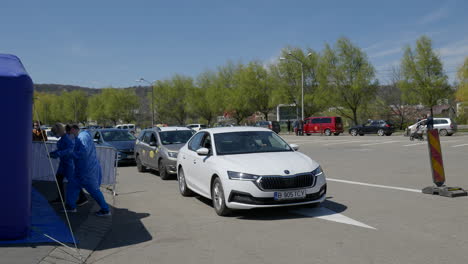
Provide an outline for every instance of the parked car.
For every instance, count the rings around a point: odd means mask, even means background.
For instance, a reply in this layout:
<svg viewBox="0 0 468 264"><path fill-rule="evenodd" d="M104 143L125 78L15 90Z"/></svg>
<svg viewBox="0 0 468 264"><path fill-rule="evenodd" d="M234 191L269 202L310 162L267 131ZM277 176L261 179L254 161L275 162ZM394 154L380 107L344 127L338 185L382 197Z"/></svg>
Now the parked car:
<svg viewBox="0 0 468 264"><path fill-rule="evenodd" d="M450 136L456 133L458 129L458 127L454 120L450 118L434 118L434 129L438 129L440 135L443 136ZM408 127L407 129L410 133L410 134L415 131L418 124L422 124L422 128L423 132L427 132L427 127L426 125L427 119L424 119Z"/></svg>
<svg viewBox="0 0 468 264"><path fill-rule="evenodd" d="M395 129L394 125L390 122L385 120L370 120L366 123L361 125L353 126L349 128L349 133L353 136L368 134L377 134L380 136L385 136L383 135L390 136L393 132L394 134Z"/></svg>
<svg viewBox="0 0 468 264"><path fill-rule="evenodd" d="M114 128L118 129L122 129L127 130L133 134L135 134L136 130L136 126L133 124L120 124L122 125L118 125Z"/></svg>
<svg viewBox="0 0 468 264"><path fill-rule="evenodd" d="M185 146L180 149L177 161L179 190L183 196L189 196L193 192L212 200L214 209L217 214L223 216L228 214L233 209L249 209L263 207L272 207L311 204L315 206L324 201L327 188L325 175L318 163L298 151L298 145L290 145L282 139L279 135L268 129L251 127L226 127L206 129L195 134Z"/></svg>
<svg viewBox="0 0 468 264"><path fill-rule="evenodd" d="M159 171L161 179L165 180L170 178L171 174L176 174L177 171L176 166L177 158L179 149L191 138L195 131L185 127L162 127L142 131L135 145L135 153L138 172L145 172L149 169L153 169Z"/></svg>
<svg viewBox="0 0 468 264"><path fill-rule="evenodd" d="M207 125L199 124L190 124L186 126L188 127L187 128L191 129L195 131L199 131L203 129L206 129L207 127Z"/></svg>
<svg viewBox="0 0 468 264"><path fill-rule="evenodd" d="M135 159L134 150L136 138L128 131L126 130L112 128L110 129L101 129L93 130L89 131L96 144L100 146L105 146L112 147L116 149L118 154L118 160L119 164L128 163L135 163Z"/></svg>
<svg viewBox="0 0 468 264"><path fill-rule="evenodd" d="M57 142L60 138L55 135L51 130L52 129L49 128L45 129L45 130L47 137L47 139L48 141Z"/></svg>
<svg viewBox="0 0 468 264"><path fill-rule="evenodd" d="M257 127L260 127L267 128L277 133L277 134L280 133L281 129L280 124L278 121L259 121L255 123L256 128Z"/></svg>
<svg viewBox="0 0 468 264"><path fill-rule="evenodd" d="M313 117L305 118L304 127L304 134L309 135L313 133L322 133L328 136L333 134L337 136L338 135L344 132L343 125L341 117L332 116L330 117Z"/></svg>

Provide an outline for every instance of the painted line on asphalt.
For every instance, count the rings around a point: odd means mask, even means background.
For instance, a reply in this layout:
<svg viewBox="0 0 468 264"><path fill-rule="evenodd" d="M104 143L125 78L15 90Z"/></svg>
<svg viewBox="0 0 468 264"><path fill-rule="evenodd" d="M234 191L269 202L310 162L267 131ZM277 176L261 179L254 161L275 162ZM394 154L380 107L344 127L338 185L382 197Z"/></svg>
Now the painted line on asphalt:
<svg viewBox="0 0 468 264"><path fill-rule="evenodd" d="M399 142L401 141L388 141L384 142L380 142L374 143L363 144L360 146L370 146L375 145L386 144Z"/></svg>
<svg viewBox="0 0 468 264"><path fill-rule="evenodd" d="M468 146L468 144L459 144L461 145L457 145L451 146L455 148L457 147Z"/></svg>
<svg viewBox="0 0 468 264"><path fill-rule="evenodd" d="M366 142L364 141L356 140L358 141L350 141L340 142L336 142L325 144L323 145L325 146L329 146L343 144L355 143L360 142Z"/></svg>
<svg viewBox="0 0 468 264"><path fill-rule="evenodd" d="M327 181L338 182L351 184L356 185L360 185L364 186L380 188L398 190L412 192L421 193L421 190L408 188L391 186L382 185L360 182L345 180L329 178L327 178Z"/></svg>
<svg viewBox="0 0 468 264"><path fill-rule="evenodd" d="M423 145L427 145L427 143L423 142L419 143L417 143L405 145L402 146L406 147L412 146Z"/></svg>
<svg viewBox="0 0 468 264"><path fill-rule="evenodd" d="M374 230L378 230L377 229L371 226L365 224L361 222L357 221L342 214L336 212L325 207L320 207L318 208L304 208L293 210L291 211L294 213L299 214L305 216L321 219L334 222L340 223L357 226Z"/></svg>

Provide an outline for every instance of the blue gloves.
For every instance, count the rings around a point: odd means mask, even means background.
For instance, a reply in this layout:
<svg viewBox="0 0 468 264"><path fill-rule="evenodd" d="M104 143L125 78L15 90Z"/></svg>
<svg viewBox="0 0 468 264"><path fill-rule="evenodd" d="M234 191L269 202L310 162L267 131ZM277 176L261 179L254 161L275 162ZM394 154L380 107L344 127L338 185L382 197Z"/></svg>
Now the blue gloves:
<svg viewBox="0 0 468 264"><path fill-rule="evenodd" d="M58 158L58 156L56 152L54 151L55 152L50 152L49 155L51 158L56 159Z"/></svg>

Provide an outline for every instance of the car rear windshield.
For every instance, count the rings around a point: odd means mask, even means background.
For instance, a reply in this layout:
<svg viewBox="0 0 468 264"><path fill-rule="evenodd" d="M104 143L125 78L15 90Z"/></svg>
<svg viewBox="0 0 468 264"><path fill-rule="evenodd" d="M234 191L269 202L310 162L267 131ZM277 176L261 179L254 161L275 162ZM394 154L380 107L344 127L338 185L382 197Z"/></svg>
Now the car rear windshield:
<svg viewBox="0 0 468 264"><path fill-rule="evenodd" d="M181 130L179 131L171 131L159 132L159 136L163 145L180 144L184 144L192 137L193 133L192 131L186 130Z"/></svg>
<svg viewBox="0 0 468 264"><path fill-rule="evenodd" d="M103 131L102 134L104 141L109 141L107 142L114 141L132 141L137 139L132 135L132 134L127 131L119 130L121 131L118 130L114 131Z"/></svg>
<svg viewBox="0 0 468 264"><path fill-rule="evenodd" d="M250 153L281 152L292 151L289 145L274 132L262 131L248 131L246 132L235 132L214 134L214 139L218 156L219 155L246 154Z"/></svg>

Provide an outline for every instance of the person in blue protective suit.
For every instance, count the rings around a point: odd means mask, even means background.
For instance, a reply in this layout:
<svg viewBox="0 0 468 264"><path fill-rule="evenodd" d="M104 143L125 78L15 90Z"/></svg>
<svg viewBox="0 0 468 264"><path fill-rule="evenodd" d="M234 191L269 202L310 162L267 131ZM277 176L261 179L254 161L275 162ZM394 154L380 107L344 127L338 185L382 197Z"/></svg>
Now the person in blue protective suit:
<svg viewBox="0 0 468 264"><path fill-rule="evenodd" d="M56 175L59 191L58 197L50 202L56 205L56 203L60 204L65 197L64 194L64 178L69 178L73 176L74 172L73 152L74 150L74 135L70 134L71 130L71 126L68 125L64 127L62 123L57 123L51 129L53 134L60 138L56 144L57 150L50 153L50 157L55 159L60 157L60 163ZM79 197L77 204L79 206L86 204L88 200L82 190L80 190Z"/></svg>
<svg viewBox="0 0 468 264"><path fill-rule="evenodd" d="M100 190L100 186L102 177L101 167L97 158L96 149L90 134L88 132L84 131L80 133L80 128L76 125L72 125L70 132L76 136L73 157L75 168L73 177L70 177L67 187L66 206L66 212L76 212L76 202L81 188L84 188L99 205L102 208L95 214L98 216L110 216L111 214L110 209L104 198L103 194Z"/></svg>

